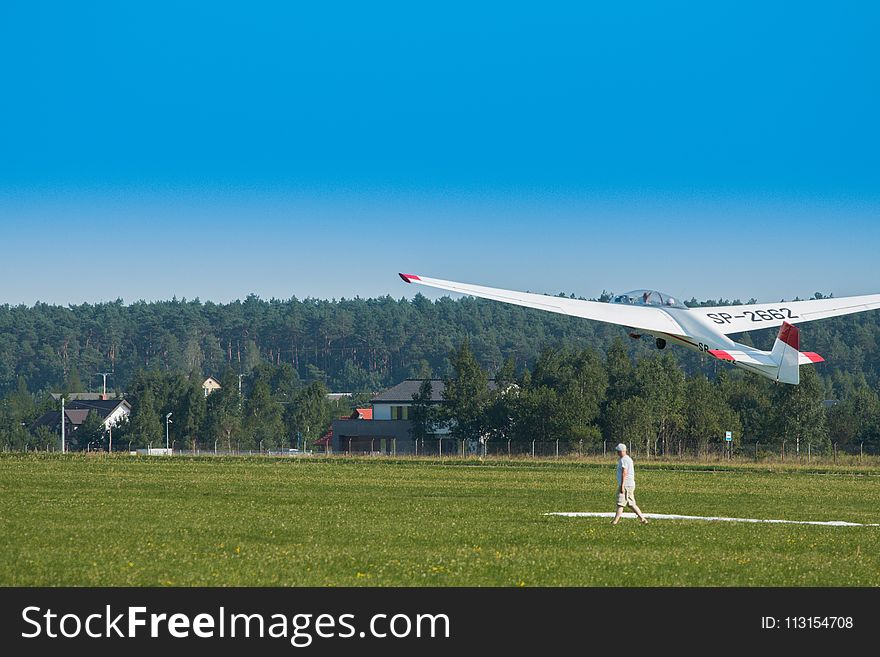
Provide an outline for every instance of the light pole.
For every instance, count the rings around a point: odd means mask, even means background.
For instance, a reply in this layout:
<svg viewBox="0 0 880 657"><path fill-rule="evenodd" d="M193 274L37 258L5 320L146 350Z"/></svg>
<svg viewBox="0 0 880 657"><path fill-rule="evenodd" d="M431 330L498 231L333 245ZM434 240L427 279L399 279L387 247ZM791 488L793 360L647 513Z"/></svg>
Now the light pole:
<svg viewBox="0 0 880 657"><path fill-rule="evenodd" d="M62 395L61 402L61 450L64 454L66 450L65 439L65 424L66 426L65 417L65 413L64 409L65 401L64 397Z"/></svg>
<svg viewBox="0 0 880 657"><path fill-rule="evenodd" d="M172 422L170 419L173 413L169 412L166 416L166 452L169 448L169 426Z"/></svg>

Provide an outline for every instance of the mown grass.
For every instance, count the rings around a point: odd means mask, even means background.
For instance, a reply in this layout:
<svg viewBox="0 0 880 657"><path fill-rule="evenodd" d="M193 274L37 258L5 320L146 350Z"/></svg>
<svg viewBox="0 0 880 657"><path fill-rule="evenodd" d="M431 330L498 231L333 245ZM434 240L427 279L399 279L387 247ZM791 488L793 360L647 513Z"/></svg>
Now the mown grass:
<svg viewBox="0 0 880 657"><path fill-rule="evenodd" d="M808 585L875 586L880 584L880 528L745 524L656 520L644 528L631 520L613 528L607 520L544 516L547 511L612 511L614 507L614 462L452 461L357 459L183 458L108 456L1 455L0 460L0 585L551 585ZM880 522L880 473L875 469L822 469L637 463L638 499L644 511L741 517Z"/></svg>

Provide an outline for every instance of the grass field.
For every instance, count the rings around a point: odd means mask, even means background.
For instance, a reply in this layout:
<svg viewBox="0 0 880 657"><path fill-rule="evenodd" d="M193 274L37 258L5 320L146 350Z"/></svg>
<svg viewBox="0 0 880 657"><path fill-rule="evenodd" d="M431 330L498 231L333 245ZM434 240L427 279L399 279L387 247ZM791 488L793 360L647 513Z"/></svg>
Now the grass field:
<svg viewBox="0 0 880 657"><path fill-rule="evenodd" d="M880 528L751 524L658 520L643 528L631 519L613 528L607 519L551 517L547 511L614 511L614 462L423 461L356 459L193 458L24 455L0 455L0 585L527 585L805 585L880 586ZM637 498L645 512L880 523L880 470L746 467L660 466L637 463Z"/></svg>

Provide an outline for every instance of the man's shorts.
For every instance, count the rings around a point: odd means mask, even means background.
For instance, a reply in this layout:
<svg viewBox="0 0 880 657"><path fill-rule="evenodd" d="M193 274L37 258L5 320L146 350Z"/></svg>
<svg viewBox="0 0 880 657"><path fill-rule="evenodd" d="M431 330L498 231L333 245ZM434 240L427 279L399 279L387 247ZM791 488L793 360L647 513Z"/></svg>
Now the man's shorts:
<svg viewBox="0 0 880 657"><path fill-rule="evenodd" d="M622 507L631 506L629 507L634 507L636 503L634 495L634 487L625 487L625 493L618 493L617 500L617 506Z"/></svg>

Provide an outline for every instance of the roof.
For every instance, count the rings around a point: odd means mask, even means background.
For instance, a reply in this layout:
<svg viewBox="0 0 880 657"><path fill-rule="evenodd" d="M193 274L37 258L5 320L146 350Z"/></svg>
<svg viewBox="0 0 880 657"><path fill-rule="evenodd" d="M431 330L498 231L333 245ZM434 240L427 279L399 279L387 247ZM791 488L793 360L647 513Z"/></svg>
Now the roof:
<svg viewBox="0 0 880 657"><path fill-rule="evenodd" d="M352 419L373 420L373 408L356 408L348 419Z"/></svg>
<svg viewBox="0 0 880 657"><path fill-rule="evenodd" d="M212 385L218 388L222 388L221 384L214 376L209 376L203 381L202 386L203 388Z"/></svg>
<svg viewBox="0 0 880 657"><path fill-rule="evenodd" d="M107 417L121 405L125 405L128 410L131 408L129 403L125 400L116 399L114 400L72 400L66 403L66 409L71 410L84 410L88 411L93 410L97 412L102 419Z"/></svg>
<svg viewBox="0 0 880 657"><path fill-rule="evenodd" d="M67 417L69 422L74 425L79 425L84 422L91 411L87 409L75 409L71 410L65 410L65 414Z"/></svg>
<svg viewBox="0 0 880 657"><path fill-rule="evenodd" d="M65 414L68 423L77 426L83 423L90 412L95 411L102 420L107 419L119 406L124 405L126 410L131 411L131 405L125 400L85 400L79 399L66 402L65 409ZM30 428L35 429L41 426L56 427L60 424L60 410L53 410L45 413L32 424Z"/></svg>
<svg viewBox="0 0 880 657"><path fill-rule="evenodd" d="M60 421L60 411L48 411L35 420L31 427L32 431L42 426L53 427L57 426Z"/></svg>
<svg viewBox="0 0 880 657"><path fill-rule="evenodd" d="M440 403L444 401L443 394L445 390L445 382L441 379L407 379L402 382L378 394L372 399L372 403L413 403L413 395L418 393L423 382L427 380L431 382L432 391L431 402ZM494 379L489 379L488 384L489 390L494 390L496 386Z"/></svg>
<svg viewBox="0 0 880 657"><path fill-rule="evenodd" d="M61 414L60 410L46 412L35 421L31 426L32 430L45 426L54 429L59 426ZM65 408L65 415L69 426L77 427L83 424L91 411L90 409L69 409ZM102 419L107 416L101 415Z"/></svg>

